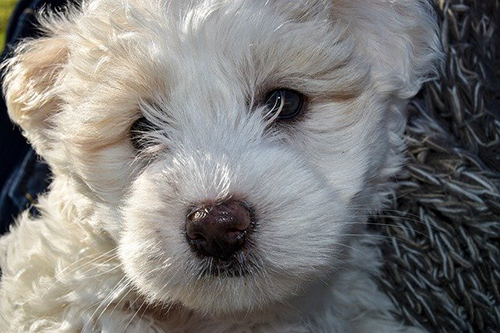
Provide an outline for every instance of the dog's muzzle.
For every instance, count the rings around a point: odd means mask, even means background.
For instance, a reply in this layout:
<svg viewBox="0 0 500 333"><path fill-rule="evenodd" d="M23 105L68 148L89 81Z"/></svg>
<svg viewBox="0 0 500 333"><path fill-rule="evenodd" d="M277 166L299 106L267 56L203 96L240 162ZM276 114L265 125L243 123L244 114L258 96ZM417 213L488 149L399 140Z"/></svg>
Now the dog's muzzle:
<svg viewBox="0 0 500 333"><path fill-rule="evenodd" d="M244 247L253 225L252 211L243 201L231 200L222 203L212 204L204 204L194 208L187 214L186 223L186 233L187 241L198 255L220 259L227 260Z"/></svg>

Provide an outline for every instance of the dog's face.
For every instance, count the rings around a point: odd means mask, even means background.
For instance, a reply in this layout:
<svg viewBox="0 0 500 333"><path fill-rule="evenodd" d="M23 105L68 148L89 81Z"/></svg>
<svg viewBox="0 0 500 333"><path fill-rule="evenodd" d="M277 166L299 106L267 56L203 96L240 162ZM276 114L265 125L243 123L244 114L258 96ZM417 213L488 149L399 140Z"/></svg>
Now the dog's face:
<svg viewBox="0 0 500 333"><path fill-rule="evenodd" d="M8 63L5 81L10 114L53 169L56 177L67 177L69 185L93 201L93 225L110 233L115 240L127 278L151 301L177 302L202 312L221 313L259 308L296 294L311 281L323 280L337 270L349 245L348 236L357 232L366 214L379 204L389 176L397 169L405 99L415 94L439 53L432 15L423 1L391 1L375 0L287 2L283 1L132 1L104 0L88 2L80 11L73 11L67 20L52 18L47 20L48 37L22 45Z"/></svg>

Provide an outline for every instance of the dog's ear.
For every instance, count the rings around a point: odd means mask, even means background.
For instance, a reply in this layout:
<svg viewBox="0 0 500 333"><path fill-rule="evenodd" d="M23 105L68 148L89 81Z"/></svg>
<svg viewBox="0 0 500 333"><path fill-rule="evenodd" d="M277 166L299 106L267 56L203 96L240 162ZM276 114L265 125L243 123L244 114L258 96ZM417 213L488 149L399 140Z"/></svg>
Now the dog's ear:
<svg viewBox="0 0 500 333"><path fill-rule="evenodd" d="M43 157L54 143L54 138L50 137L50 129L53 115L58 112L61 103L57 91L59 74L66 61L68 52L67 44L63 39L56 37L44 37L38 39L22 42L14 51L12 56L3 64L4 68L3 87L9 115L14 122L21 126L23 133Z"/></svg>
<svg viewBox="0 0 500 333"><path fill-rule="evenodd" d="M437 20L429 0L333 0L332 7L334 18L345 24L358 41L361 47L371 59L372 71L376 78L378 83L391 85L387 87L379 87L383 90L388 89L397 92L400 98L409 98L415 95L421 87L422 83L435 75L442 64L443 57L438 32Z"/></svg>

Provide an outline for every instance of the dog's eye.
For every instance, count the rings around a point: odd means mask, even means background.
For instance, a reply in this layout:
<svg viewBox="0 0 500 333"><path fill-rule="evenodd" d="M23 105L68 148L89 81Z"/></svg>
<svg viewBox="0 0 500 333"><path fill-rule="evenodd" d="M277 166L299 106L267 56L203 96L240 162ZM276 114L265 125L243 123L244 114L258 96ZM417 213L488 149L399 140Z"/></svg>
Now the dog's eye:
<svg viewBox="0 0 500 333"><path fill-rule="evenodd" d="M138 150L144 149L148 144L148 140L145 134L146 134L155 128L153 124L146 119L145 117L141 117L133 123L130 129L130 134L131 142L134 148Z"/></svg>
<svg viewBox="0 0 500 333"><path fill-rule="evenodd" d="M304 102L304 96L300 93L296 91L287 89L278 89L270 92L267 96L265 103L269 110L271 116L275 116L277 114L276 119L290 119L295 117L300 114L303 108Z"/></svg>

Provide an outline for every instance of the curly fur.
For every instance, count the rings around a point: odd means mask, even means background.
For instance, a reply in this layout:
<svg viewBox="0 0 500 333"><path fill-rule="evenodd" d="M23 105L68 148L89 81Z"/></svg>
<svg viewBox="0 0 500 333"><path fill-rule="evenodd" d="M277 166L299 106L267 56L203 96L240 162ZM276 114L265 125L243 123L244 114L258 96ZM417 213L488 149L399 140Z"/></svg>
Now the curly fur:
<svg viewBox="0 0 500 333"><path fill-rule="evenodd" d="M5 65L5 93L10 115L55 173L50 191L39 200L40 218L31 219L24 213L9 234L0 240L1 265L3 273L0 294L0 331L63 332L245 332L249 331L282 332L403 332L420 330L399 324L391 315L392 305L371 279L378 274L379 256L371 237L363 237L366 217L379 209L394 186L389 180L399 167L407 99L415 94L439 63L440 51L433 11L424 0L366 1L227 1L93 0L60 14L50 14L41 19L47 36L22 43ZM246 272L240 276L202 274L211 260L200 259L191 250L184 237L185 214L191 205L205 201L219 202L235 196L255 207L256 227L249 250L240 262ZM307 95L307 109L300 119L282 124L267 116L263 100L269 90L286 87ZM139 153L130 142L130 126L140 117L146 117L156 128L143 135L149 146Z"/></svg>

